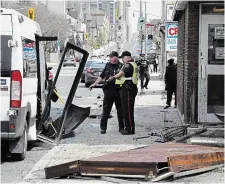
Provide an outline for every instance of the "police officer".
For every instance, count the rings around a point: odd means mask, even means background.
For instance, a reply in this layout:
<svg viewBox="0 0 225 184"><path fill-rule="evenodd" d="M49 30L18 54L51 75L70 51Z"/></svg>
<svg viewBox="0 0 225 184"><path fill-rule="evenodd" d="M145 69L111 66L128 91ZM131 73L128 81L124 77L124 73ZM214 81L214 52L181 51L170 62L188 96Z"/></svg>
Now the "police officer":
<svg viewBox="0 0 225 184"><path fill-rule="evenodd" d="M135 134L134 110L135 98L138 91L137 85L138 81L138 71L136 63L134 61L131 56L131 53L127 51L124 51L121 56L122 59L124 63L124 65L121 71L117 74L110 78L109 80L115 80L116 85L120 85L120 90L119 90L122 102L123 116L125 123L125 129L120 132L124 135L128 135Z"/></svg>
<svg viewBox="0 0 225 184"><path fill-rule="evenodd" d="M139 70L141 82L141 89L145 88L148 89L148 84L150 79L149 68L150 64L146 59L145 61L144 54L140 54L141 58L137 63L137 66L139 66ZM144 79L146 78L145 85L144 83Z"/></svg>
<svg viewBox="0 0 225 184"><path fill-rule="evenodd" d="M101 132L101 134L105 134L107 129L107 124L113 104L114 102L116 107L119 125L119 132L124 129L124 125L122 109L120 95L118 90L117 87L113 81L107 81L103 87L104 98L103 101L103 111L100 124ZM108 55L111 61L106 64L106 65L103 71L100 76L95 82L95 83L90 86L90 90L98 84L104 79L106 80L115 75L120 71L123 65L118 59L118 53L114 51L113 51Z"/></svg>

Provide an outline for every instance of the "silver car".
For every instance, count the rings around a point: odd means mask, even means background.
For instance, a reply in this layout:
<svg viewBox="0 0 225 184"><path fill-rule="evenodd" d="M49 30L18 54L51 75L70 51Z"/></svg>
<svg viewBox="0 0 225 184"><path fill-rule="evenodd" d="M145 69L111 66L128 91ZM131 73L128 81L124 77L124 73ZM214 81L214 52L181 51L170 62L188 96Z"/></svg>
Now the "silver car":
<svg viewBox="0 0 225 184"><path fill-rule="evenodd" d="M63 63L63 67L69 66L73 66L76 67L76 62L74 56L65 56L64 62Z"/></svg>

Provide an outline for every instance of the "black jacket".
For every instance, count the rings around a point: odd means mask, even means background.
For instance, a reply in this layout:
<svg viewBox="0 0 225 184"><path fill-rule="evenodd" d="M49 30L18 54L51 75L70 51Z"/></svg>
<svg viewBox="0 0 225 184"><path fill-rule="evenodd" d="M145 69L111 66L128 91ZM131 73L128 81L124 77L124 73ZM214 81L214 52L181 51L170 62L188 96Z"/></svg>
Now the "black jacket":
<svg viewBox="0 0 225 184"><path fill-rule="evenodd" d="M177 83L177 66L175 65L170 65L166 67L165 80L166 88L171 87L169 86L173 87L176 87Z"/></svg>
<svg viewBox="0 0 225 184"><path fill-rule="evenodd" d="M141 59L137 62L137 66L141 67L140 68L140 73L143 73L145 71L149 71L149 67L150 63L146 60L145 59Z"/></svg>
<svg viewBox="0 0 225 184"><path fill-rule="evenodd" d="M108 62L105 67L100 76L101 78L105 78L106 81L111 77L119 73L121 70L123 66L124 65L120 62L115 63L117 64L113 64L109 62ZM116 87L115 82L116 81L111 81L109 82L105 82L104 87L103 85L103 89L112 89Z"/></svg>

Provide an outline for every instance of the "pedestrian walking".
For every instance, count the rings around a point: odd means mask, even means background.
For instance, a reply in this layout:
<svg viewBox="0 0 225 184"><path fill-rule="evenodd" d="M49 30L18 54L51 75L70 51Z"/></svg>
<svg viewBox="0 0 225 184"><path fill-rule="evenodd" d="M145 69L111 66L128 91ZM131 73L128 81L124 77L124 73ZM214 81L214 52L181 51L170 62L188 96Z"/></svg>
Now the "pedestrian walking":
<svg viewBox="0 0 225 184"><path fill-rule="evenodd" d="M127 51L124 51L120 57L124 63L124 65L122 69L118 74L113 76L108 80L115 80L115 85L120 85L120 90L119 90L122 102L123 116L125 123L125 128L120 132L124 135L128 135L135 134L135 130L134 111L135 99L137 95L138 91L137 85L138 81L138 72L137 65L134 61L131 56L131 53Z"/></svg>
<svg viewBox="0 0 225 184"><path fill-rule="evenodd" d="M139 67L139 71L141 83L141 89L145 89L144 88L148 89L148 85L150 78L149 69L150 65L150 61L149 63L144 57L144 54L139 55L141 56L141 59L137 61L137 66ZM144 81L145 79L145 83L144 85Z"/></svg>
<svg viewBox="0 0 225 184"><path fill-rule="evenodd" d="M158 72L157 68L158 70L158 62L159 64L158 59L156 56L154 59L153 66L154 68L153 69L154 73L157 73Z"/></svg>
<svg viewBox="0 0 225 184"><path fill-rule="evenodd" d="M174 59L169 59L168 62L169 65L166 68L165 78L165 82L167 93L167 100L165 109L169 108L171 106L172 96L174 92L175 95L175 106L176 108L177 100L176 90L177 88L177 65L174 64Z"/></svg>
<svg viewBox="0 0 225 184"><path fill-rule="evenodd" d="M100 123L101 133L101 134L105 134L107 129L107 125L108 119L110 115L113 104L115 103L119 125L119 132L124 129L124 122L123 117L122 106L119 92L118 90L119 86L117 87L113 81L108 81L107 80L112 76L117 75L115 74L119 73L123 66L123 64L119 61L118 57L118 53L114 51L113 51L108 55L111 61L106 64L106 65L103 71L96 81L95 82L95 83L90 86L90 90L102 81L104 78L107 82L104 84L103 89L104 96L103 101L103 111Z"/></svg>

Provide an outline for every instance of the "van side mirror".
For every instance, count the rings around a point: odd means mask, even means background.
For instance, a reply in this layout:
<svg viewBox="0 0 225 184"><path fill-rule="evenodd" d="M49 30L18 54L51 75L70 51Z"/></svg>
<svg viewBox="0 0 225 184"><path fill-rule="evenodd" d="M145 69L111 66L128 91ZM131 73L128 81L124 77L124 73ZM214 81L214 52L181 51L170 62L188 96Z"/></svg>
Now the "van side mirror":
<svg viewBox="0 0 225 184"><path fill-rule="evenodd" d="M53 67L49 67L46 69L51 70L52 70Z"/></svg>

